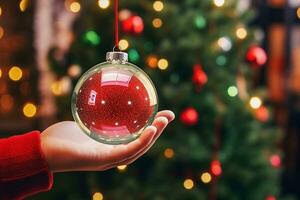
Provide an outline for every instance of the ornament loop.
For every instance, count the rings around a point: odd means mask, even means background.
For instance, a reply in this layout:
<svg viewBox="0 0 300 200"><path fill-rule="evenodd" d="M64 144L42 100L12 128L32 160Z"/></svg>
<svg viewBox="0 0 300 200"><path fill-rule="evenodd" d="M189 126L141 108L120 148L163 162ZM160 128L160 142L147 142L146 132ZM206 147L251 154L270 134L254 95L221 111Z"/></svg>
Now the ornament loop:
<svg viewBox="0 0 300 200"><path fill-rule="evenodd" d="M118 51L114 51L112 52L107 52L106 56L106 60L109 62L119 62L123 63L128 61L128 54L124 52Z"/></svg>

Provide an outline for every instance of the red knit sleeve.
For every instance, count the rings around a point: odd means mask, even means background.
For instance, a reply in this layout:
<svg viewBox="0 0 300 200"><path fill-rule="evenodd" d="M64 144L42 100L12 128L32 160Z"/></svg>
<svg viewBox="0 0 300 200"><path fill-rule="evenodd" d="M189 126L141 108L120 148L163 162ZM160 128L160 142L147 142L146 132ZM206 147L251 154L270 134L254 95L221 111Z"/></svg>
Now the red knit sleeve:
<svg viewBox="0 0 300 200"><path fill-rule="evenodd" d="M43 191L47 191L51 188L53 181L53 175L49 170L42 151L41 148L40 133L36 131L25 134L4 139L0 139L0 200L9 200L22 199L27 196Z"/></svg>

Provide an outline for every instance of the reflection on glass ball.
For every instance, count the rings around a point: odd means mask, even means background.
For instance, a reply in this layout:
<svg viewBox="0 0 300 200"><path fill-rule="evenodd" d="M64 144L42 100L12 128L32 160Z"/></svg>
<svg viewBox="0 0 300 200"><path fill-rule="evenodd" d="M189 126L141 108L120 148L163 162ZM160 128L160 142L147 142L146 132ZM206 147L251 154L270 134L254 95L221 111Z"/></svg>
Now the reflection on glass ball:
<svg viewBox="0 0 300 200"><path fill-rule="evenodd" d="M100 142L110 144L116 144L127 143L137 138L147 126L151 124L157 111L157 94L154 86L152 82L144 72L135 66L127 62L107 62L95 66L82 76L75 88L72 100L72 109L73 117L85 133L94 139Z"/></svg>

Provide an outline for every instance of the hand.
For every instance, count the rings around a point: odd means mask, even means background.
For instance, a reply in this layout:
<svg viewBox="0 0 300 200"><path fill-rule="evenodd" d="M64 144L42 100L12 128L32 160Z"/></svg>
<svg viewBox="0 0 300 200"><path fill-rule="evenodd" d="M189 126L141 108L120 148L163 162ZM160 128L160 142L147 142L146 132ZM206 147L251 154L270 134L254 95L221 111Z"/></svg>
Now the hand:
<svg viewBox="0 0 300 200"><path fill-rule="evenodd" d="M95 141L85 134L82 131L74 121L66 121L54 124L41 133L41 147L51 171L55 172L72 171L103 171L121 165L127 165L133 162L145 153L155 142L169 122L173 120L175 116L172 111L162 111L157 114L152 125L146 128L138 139L128 144L116 145L107 145Z"/></svg>

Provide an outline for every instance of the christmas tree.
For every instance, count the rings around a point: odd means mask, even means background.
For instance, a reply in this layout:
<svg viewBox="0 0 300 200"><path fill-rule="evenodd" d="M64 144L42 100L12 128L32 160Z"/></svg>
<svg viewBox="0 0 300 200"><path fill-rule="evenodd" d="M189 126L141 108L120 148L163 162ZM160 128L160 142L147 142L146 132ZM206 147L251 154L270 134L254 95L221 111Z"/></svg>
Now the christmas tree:
<svg viewBox="0 0 300 200"><path fill-rule="evenodd" d="M264 103L266 96L263 89L252 84L253 76L257 74L267 59L264 51L258 46L254 32L248 25L254 14L249 8L246 1L230 0L217 0L155 1L151 0L137 1L130 0L121 2L119 15L121 30L119 49L128 52L130 61L143 69L153 80L158 91L160 109L171 109L176 113L177 118L155 145L145 156L129 166L121 166L117 169L104 172L78 173L56 176L54 189L46 194L41 194L37 199L118 199L128 200L137 199L214 199L275 200L279 194L279 170L281 163L281 154L276 145L281 135L272 125L268 108ZM71 118L70 105L71 94L64 91L64 82L71 79L74 86L82 72L105 60L106 52L113 49L113 3L108 0L87 0L82 2L66 1L67 9L80 15L74 26L75 40L66 56L59 56L59 50L54 48L50 56L52 68L58 79L52 87L53 92L57 96L58 116L61 120Z"/></svg>

